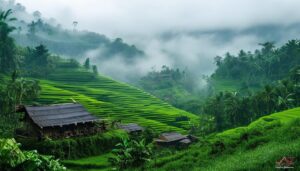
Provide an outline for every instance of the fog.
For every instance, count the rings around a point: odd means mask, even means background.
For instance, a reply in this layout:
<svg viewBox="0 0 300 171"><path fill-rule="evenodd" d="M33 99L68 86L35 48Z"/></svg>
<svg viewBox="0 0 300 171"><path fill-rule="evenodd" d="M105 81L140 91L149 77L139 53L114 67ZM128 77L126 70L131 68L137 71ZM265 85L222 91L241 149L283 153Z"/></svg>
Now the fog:
<svg viewBox="0 0 300 171"><path fill-rule="evenodd" d="M86 52L86 55L91 57L98 65L100 71L117 79L127 81L145 74L152 68L158 69L163 65L167 65L173 67L186 68L196 75L208 74L212 73L215 67L213 63L213 58L218 55L223 55L227 52L236 53L241 49L252 50L259 48L258 44L267 41L275 41L278 46L290 39L295 39L299 37L300 31L298 31L300 20L300 0L266 0L262 1L258 0L168 0L161 1L157 0L82 0L16 0L24 5L29 12L40 11L45 18L54 18L66 28L72 28L72 21L79 21L78 29L83 30L88 30L104 34L112 38L120 37L126 42L135 45L146 53L146 57L140 58L129 64L124 61L121 55L105 61L101 61L97 60L97 56L101 55L101 47L91 51Z"/></svg>

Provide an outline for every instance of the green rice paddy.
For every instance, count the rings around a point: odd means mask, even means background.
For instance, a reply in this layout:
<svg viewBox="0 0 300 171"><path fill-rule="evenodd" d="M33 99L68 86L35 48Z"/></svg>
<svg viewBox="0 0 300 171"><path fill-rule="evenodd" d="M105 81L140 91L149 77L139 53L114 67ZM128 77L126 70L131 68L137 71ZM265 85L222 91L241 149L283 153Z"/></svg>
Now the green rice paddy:
<svg viewBox="0 0 300 171"><path fill-rule="evenodd" d="M84 69L80 68L61 67L51 74L47 80L42 80L40 81L42 88L41 97L37 100L43 104L68 103L72 102L72 99L84 105L89 112L104 119L119 119L123 122L128 123L137 123L143 126L148 127L160 132L167 131L175 131L184 132L195 123L198 123L198 116L176 108L141 90L127 84L115 81L109 78L102 76L96 76L92 73ZM187 116L191 121L184 121L176 122L175 118L181 116Z"/></svg>

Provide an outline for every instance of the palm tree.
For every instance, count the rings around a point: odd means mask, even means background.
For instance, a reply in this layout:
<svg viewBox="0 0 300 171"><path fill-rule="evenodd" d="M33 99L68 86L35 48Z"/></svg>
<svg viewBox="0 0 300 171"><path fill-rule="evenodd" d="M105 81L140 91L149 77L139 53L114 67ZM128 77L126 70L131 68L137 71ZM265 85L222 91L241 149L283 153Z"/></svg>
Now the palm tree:
<svg viewBox="0 0 300 171"><path fill-rule="evenodd" d="M0 15L0 38L4 38L3 39L7 38L8 34L17 28L8 25L7 23L13 21L14 21L17 19L13 17L10 17L11 13L12 15L12 11L10 8L9 10L1 12Z"/></svg>
<svg viewBox="0 0 300 171"><path fill-rule="evenodd" d="M116 147L118 147L111 152L115 155L111 159L110 157L110 162L114 165L115 165L121 169L127 168L133 166L139 166L147 161L149 161L152 153L152 150L146 144L144 139L140 141L136 141L134 140L128 141L128 140L124 138L122 142L117 144Z"/></svg>
<svg viewBox="0 0 300 171"><path fill-rule="evenodd" d="M227 96L228 96L225 101L225 112L229 117L230 123L234 125L235 124L237 124L238 115L242 114L240 112L240 102L236 92L233 93L228 93Z"/></svg>
<svg viewBox="0 0 300 171"><path fill-rule="evenodd" d="M120 168L125 168L131 165L133 158L133 156L131 154L132 148L130 147L130 143L127 139L123 139L121 143L119 143L116 145L116 149L113 149L112 152L114 155L114 156L110 158L110 162L114 165L115 165Z"/></svg>
<svg viewBox="0 0 300 171"><path fill-rule="evenodd" d="M15 100L18 105L21 104L22 104L23 100L26 100L33 99L38 96L41 89L37 81L33 80L23 79L25 78L19 78L21 79L17 79L9 85L9 90L15 94Z"/></svg>
<svg viewBox="0 0 300 171"><path fill-rule="evenodd" d="M12 38L8 36L14 29L15 31L15 27L9 26L8 23L9 22L16 20L16 18L13 18L9 16L12 14L12 10L10 9L11 10L1 12L0 15L0 71L4 72L11 71L11 70L16 68L17 63L15 53L15 46L14 42Z"/></svg>
<svg viewBox="0 0 300 171"><path fill-rule="evenodd" d="M294 94L293 93L289 93L288 95L281 97L283 96L278 96L277 104L280 110L282 110L290 108L293 106L293 102L296 100L293 98Z"/></svg>
<svg viewBox="0 0 300 171"><path fill-rule="evenodd" d="M140 140L142 141L138 141L134 140L132 141L133 145L133 149L132 153L133 159L133 165L138 166L148 161L150 161L151 152L152 152L150 148L146 145L145 140L145 139Z"/></svg>
<svg viewBox="0 0 300 171"><path fill-rule="evenodd" d="M267 85L266 87L265 85L265 89L263 93L262 94L262 99L264 103L266 106L265 105L266 109L266 114L268 114L272 113L272 112L274 109L274 102L275 104L274 99L275 101L274 96L274 95L272 87Z"/></svg>

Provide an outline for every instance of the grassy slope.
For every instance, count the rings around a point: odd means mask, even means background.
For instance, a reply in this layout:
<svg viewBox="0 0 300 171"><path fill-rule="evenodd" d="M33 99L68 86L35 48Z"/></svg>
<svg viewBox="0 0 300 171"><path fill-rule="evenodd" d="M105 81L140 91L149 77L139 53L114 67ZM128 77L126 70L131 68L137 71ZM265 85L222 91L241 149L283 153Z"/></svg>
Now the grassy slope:
<svg viewBox="0 0 300 171"><path fill-rule="evenodd" d="M211 80L211 84L216 93L224 91L233 92L237 91L241 91L243 87L241 82L238 80L234 80L218 78L214 78ZM248 89L250 91L254 91L254 92L259 90L262 88L259 86L249 86Z"/></svg>
<svg viewBox="0 0 300 171"><path fill-rule="evenodd" d="M233 80L228 80L218 79L214 78L212 81L212 85L215 91L217 92L226 91L230 91L230 92L239 90L241 86L240 83L237 82Z"/></svg>
<svg viewBox="0 0 300 171"><path fill-rule="evenodd" d="M108 158L112 156L111 152L106 154L98 156L94 156L80 159L76 160L67 160L63 161L64 165L67 167L73 169L71 170L76 170L80 171L87 170L91 171L96 170L111 170L111 166L108 160Z"/></svg>
<svg viewBox="0 0 300 171"><path fill-rule="evenodd" d="M148 169L156 167L154 170L205 170L274 170L275 165L275 161L285 156L291 156L296 157L299 162L300 156L300 123L298 119L300 119L300 108L293 109L263 117L252 123L246 127L236 128L211 136L192 146L188 149L169 156L158 159L156 163L151 163ZM216 144L221 142L224 144L224 149L217 148ZM246 134L249 139L244 139ZM300 166L298 161L297 167Z"/></svg>
<svg viewBox="0 0 300 171"><path fill-rule="evenodd" d="M125 122L133 122L138 123L144 126L148 126L158 131L167 131L171 130L184 132L192 123L196 123L198 119L197 116L175 108L151 95L129 85L112 80L103 76L94 77L93 74L83 69L77 69L65 67L66 68L60 67L51 75L50 75L48 80L41 80L42 91L40 99L38 101L45 104L71 102L71 98L72 98L84 105L91 113L102 118L119 119ZM191 123L186 121L175 122L175 118L183 115L187 116L191 119Z"/></svg>
<svg viewBox="0 0 300 171"><path fill-rule="evenodd" d="M211 143L218 141L223 141L227 149L223 152L211 155L208 145L201 142L184 151L177 152L173 155L156 159L156 164L151 162L146 170L209 170L213 171L218 170L270 170L274 170L275 162L283 156L289 156L300 157L300 121L298 124L290 125L290 123L300 118L300 108L293 109L263 117L252 123L248 126L229 130L209 137L207 141ZM65 164L76 170L87 170L91 171L102 170L107 170L111 167L108 161L109 154L105 154L100 156L90 157L77 160L73 160L65 161ZM239 142L241 138L245 133L252 135L247 142ZM287 135L287 131L292 130L294 134ZM261 135L256 131L260 131Z"/></svg>

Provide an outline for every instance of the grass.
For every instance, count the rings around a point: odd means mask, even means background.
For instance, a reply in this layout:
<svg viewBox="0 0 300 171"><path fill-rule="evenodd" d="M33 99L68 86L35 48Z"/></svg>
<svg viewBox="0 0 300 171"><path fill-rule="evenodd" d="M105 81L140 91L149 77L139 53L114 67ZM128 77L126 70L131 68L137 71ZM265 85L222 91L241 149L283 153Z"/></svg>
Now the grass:
<svg viewBox="0 0 300 171"><path fill-rule="evenodd" d="M90 170L88 171L97 170L109 170L109 169L111 166L108 160L108 158L112 156L112 154L111 153L107 153L99 156L94 156L80 159L76 160L67 160L63 161L63 164L72 170L79 170L77 171L84 170Z"/></svg>
<svg viewBox="0 0 300 171"><path fill-rule="evenodd" d="M224 79L213 79L212 81L212 85L214 88L215 92L229 91L230 92L238 91L241 87L241 84L234 80Z"/></svg>
<svg viewBox="0 0 300 171"><path fill-rule="evenodd" d="M38 101L43 104L64 103L72 102L71 98L82 104L93 114L101 118L110 119L120 119L126 123L134 122L146 127L150 127L159 132L168 131L174 131L185 132L194 123L198 123L198 116L176 108L141 90L124 83L118 82L103 76L97 76L81 68L59 68L52 74L51 74L47 80L41 80L42 92ZM176 122L175 118L180 116L187 116L191 120L184 122Z"/></svg>
<svg viewBox="0 0 300 171"><path fill-rule="evenodd" d="M224 91L231 92L239 92L243 91L243 86L240 80L223 79L221 78L214 78L211 80L211 84L213 88L216 93L221 92L226 92ZM259 90L262 88L259 86L249 86L247 90L250 91L254 92Z"/></svg>
<svg viewBox="0 0 300 171"><path fill-rule="evenodd" d="M200 142L193 145L189 148L181 151L174 151L170 154L154 159L143 169L139 168L133 169L136 170L175 170L206 170L210 171L221 170L227 171L236 170L274 170L275 162L285 156L290 156L295 157L299 162L300 156L300 108L297 108L285 111L266 116L259 119L247 126L228 130L221 133L211 135L208 137L200 140ZM107 161L110 154L106 154L100 156L65 162L72 163L70 168L76 170L84 170L84 168L91 168L86 170L105 170L111 167ZM222 142L224 145L224 150L216 149L217 142ZM296 163L295 168L300 167L300 165ZM247 140L244 139L245 135L249 136Z"/></svg>
<svg viewBox="0 0 300 171"><path fill-rule="evenodd" d="M284 111L260 118L246 127L242 127L229 130L201 139L200 142L193 145L189 148L183 151L180 151L175 154L165 156L156 160L156 162L151 162L148 166L148 170L222 170L226 171L235 170L274 170L275 162L285 156L290 156L295 157L298 162L300 158L300 108L296 108L290 110ZM295 168L299 168L300 164L296 162Z"/></svg>

